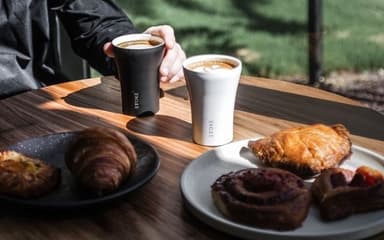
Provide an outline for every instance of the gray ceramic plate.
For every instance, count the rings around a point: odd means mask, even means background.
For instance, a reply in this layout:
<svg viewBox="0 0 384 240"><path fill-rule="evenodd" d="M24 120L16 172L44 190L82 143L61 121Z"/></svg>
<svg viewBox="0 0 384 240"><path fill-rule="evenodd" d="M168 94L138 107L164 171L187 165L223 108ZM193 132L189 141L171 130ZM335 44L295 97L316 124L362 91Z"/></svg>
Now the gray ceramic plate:
<svg viewBox="0 0 384 240"><path fill-rule="evenodd" d="M78 132L67 132L63 133L57 133L34 138L19 142L11 146L6 149L18 151L29 156L38 158L51 164L61 169L61 182L58 188L43 197L31 199L23 199L1 195L0 196L1 201L15 205L27 207L60 208L86 207L110 201L123 196L142 186L150 180L158 171L160 163L157 151L149 144L137 138L131 136L127 136L131 141L134 146L138 156L138 162L134 174L116 191L106 195L101 196L97 196L87 193L83 190L79 189L72 176L65 164L64 159L64 155L68 145Z"/></svg>
<svg viewBox="0 0 384 240"><path fill-rule="evenodd" d="M245 168L258 167L257 160L248 150L247 145L248 140L236 142L211 150L205 153L190 163L184 171L181 178L181 191L187 207L194 215L204 222L216 229L236 236L248 239L262 239L267 240L276 239L339 239L362 239L384 231L384 210L371 212L364 214L357 214L342 220L331 222L326 222L322 220L316 207L312 206L306 219L301 227L293 231L276 231L258 228L234 222L224 217L216 208L213 203L211 196L210 187L217 178L223 174ZM370 166L384 172L384 156L380 155L369 150L358 146L353 146L353 153L351 157L343 163L342 167L350 169L355 169L361 165L365 165Z"/></svg>

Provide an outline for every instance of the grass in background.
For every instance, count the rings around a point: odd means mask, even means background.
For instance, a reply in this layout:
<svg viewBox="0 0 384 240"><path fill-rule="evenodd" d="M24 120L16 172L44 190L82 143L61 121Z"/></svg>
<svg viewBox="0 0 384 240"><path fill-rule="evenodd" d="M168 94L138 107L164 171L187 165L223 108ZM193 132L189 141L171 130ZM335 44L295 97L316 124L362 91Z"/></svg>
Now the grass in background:
<svg viewBox="0 0 384 240"><path fill-rule="evenodd" d="M233 55L241 58L244 64L243 74L280 78L288 76L295 76L299 78L306 78L307 72L307 0L251 0L247 1L231 0L126 0L117 0L118 4L123 7L134 23L141 31L152 25L165 24L172 25L175 29L176 37L186 52L188 56L205 53L220 53ZM345 70L360 71L380 68L384 67L384 32L382 26L384 22L384 1L380 0L332 0L323 2L324 31L323 64L325 73L338 70Z"/></svg>

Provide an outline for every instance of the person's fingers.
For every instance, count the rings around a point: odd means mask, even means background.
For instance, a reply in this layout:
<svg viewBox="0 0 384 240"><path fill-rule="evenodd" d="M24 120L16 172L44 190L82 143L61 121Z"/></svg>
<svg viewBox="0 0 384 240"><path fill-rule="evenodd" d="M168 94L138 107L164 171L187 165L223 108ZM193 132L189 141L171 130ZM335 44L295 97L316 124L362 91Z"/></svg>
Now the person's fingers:
<svg viewBox="0 0 384 240"><path fill-rule="evenodd" d="M175 82L183 77L182 63L186 58L185 54L181 47L176 41L173 28L168 25L151 26L143 32L149 34L158 36L164 39L166 49L165 50L165 54L159 69L160 77L160 81L167 82ZM110 57L114 57L113 47L111 42L107 42L103 47L104 53Z"/></svg>
<svg viewBox="0 0 384 240"><path fill-rule="evenodd" d="M179 72L172 77L169 81L171 83L178 81L184 78L184 74L182 69L180 70L179 71Z"/></svg>
<svg viewBox="0 0 384 240"><path fill-rule="evenodd" d="M144 31L144 33L149 33L149 34L158 36L164 39L165 45L167 49L172 49L175 45L176 42L173 28L171 26L167 25L161 25L157 26L153 26Z"/></svg>
<svg viewBox="0 0 384 240"><path fill-rule="evenodd" d="M168 76L168 81L177 80L175 79L183 75L179 73L181 72L182 74L182 66L183 58L179 56L178 55L176 62L175 60L171 66L170 65Z"/></svg>
<svg viewBox="0 0 384 240"><path fill-rule="evenodd" d="M144 31L144 33L147 33L158 36L164 39L165 45L168 50L173 48L175 46L176 42L173 28L171 26L167 25L160 25L158 26L153 26ZM104 44L103 49L105 54L110 57L114 57L112 42L108 42Z"/></svg>
<svg viewBox="0 0 384 240"><path fill-rule="evenodd" d="M174 49L170 49L166 50L166 52L160 66L159 70L161 77L160 81L168 81L170 78L167 76L172 73L171 72L173 67L173 64L177 61L179 52L177 48L172 48Z"/></svg>
<svg viewBox="0 0 384 240"><path fill-rule="evenodd" d="M103 49L104 53L109 57L113 58L114 56L113 47L111 42L108 42L104 44Z"/></svg>
<svg viewBox="0 0 384 240"><path fill-rule="evenodd" d="M160 81L165 81L169 80L169 77L167 77L171 74L172 66L177 59L178 52L174 50L168 50L165 55L159 69L161 77Z"/></svg>
<svg viewBox="0 0 384 240"><path fill-rule="evenodd" d="M160 80L163 81L176 81L181 77L183 76L182 68L182 64L186 57L184 52L181 48L179 44L175 44L175 47L172 49L167 51L166 55L165 55L160 67Z"/></svg>

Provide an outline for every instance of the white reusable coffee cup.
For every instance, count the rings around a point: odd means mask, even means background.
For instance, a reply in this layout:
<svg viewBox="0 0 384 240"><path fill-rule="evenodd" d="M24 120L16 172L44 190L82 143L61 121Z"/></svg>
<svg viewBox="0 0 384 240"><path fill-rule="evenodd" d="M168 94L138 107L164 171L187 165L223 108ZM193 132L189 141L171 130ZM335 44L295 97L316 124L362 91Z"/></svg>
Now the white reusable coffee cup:
<svg viewBox="0 0 384 240"><path fill-rule="evenodd" d="M217 146L226 144L233 140L233 127L235 102L242 66L240 59L225 55L209 54L201 55L193 56L185 60L183 64L183 69L190 98L192 117L192 127L193 141L198 144L208 146ZM230 68L224 68L220 67L221 63L231 66ZM204 63L209 63L206 67Z"/></svg>

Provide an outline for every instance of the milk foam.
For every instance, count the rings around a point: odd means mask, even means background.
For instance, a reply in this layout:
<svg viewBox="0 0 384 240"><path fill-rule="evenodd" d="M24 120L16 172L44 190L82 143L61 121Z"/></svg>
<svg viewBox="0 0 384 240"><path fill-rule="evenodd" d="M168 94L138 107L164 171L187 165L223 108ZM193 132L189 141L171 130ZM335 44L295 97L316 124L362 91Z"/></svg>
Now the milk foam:
<svg viewBox="0 0 384 240"><path fill-rule="evenodd" d="M152 45L144 44L132 44L134 45L130 45L123 48L130 49L143 49L153 47Z"/></svg>
<svg viewBox="0 0 384 240"><path fill-rule="evenodd" d="M230 69L221 67L223 66L217 65L211 65L209 66L199 66L195 68L193 68L194 71L203 72L221 72L232 70Z"/></svg>

